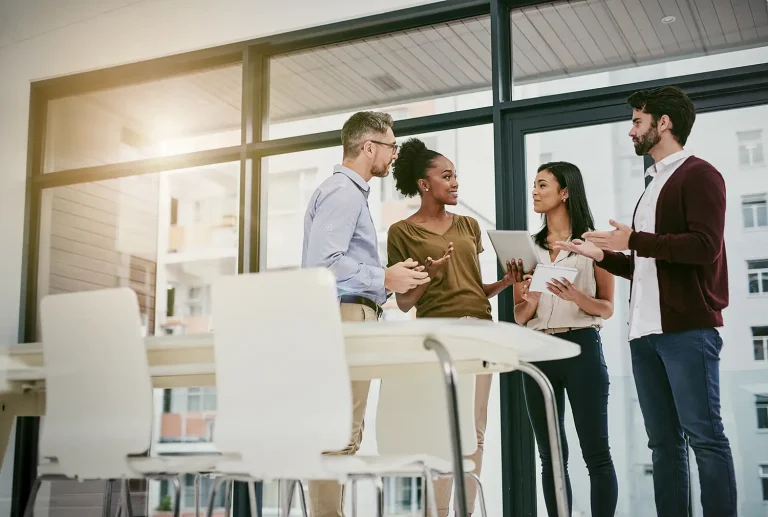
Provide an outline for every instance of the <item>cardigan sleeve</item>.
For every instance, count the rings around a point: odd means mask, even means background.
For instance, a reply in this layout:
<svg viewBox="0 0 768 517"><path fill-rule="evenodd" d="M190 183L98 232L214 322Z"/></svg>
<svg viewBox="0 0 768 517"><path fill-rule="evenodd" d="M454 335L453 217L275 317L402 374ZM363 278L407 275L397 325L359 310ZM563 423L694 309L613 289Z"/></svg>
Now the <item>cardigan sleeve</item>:
<svg viewBox="0 0 768 517"><path fill-rule="evenodd" d="M607 271L615 276L618 276L630 280L632 279L632 266L630 257L624 253L609 251L604 251L604 256L603 260L597 263L598 267Z"/></svg>
<svg viewBox="0 0 768 517"><path fill-rule="evenodd" d="M636 251L638 256L652 258L672 263L701 265L715 263L723 250L726 204L726 188L722 175L712 166L706 163L693 174L690 174L682 184L682 200L686 232L671 234L658 234L634 231L629 238L629 248Z"/></svg>

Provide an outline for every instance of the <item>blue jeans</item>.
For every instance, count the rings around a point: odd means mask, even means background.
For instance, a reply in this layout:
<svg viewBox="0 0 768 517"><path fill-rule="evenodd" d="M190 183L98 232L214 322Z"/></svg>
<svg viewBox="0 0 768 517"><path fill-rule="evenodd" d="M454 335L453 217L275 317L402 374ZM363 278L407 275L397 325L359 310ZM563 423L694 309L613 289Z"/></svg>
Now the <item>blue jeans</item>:
<svg viewBox="0 0 768 517"><path fill-rule="evenodd" d="M565 395L567 391L583 457L590 477L591 495L591 516L596 517L613 517L617 503L618 493L617 479L610 451L608 436L608 418L607 409L609 390L609 378L599 333L594 327L557 334L555 336L581 345L581 354L573 358L534 363L545 374L553 386L559 421L566 479L566 487L570 507L572 498L570 479L568 473L568 445L565 433L564 415L565 411ZM535 436L542 466L542 489L549 516L557 516L553 474L546 415L543 397L537 383L528 376L524 376L524 390L529 416Z"/></svg>
<svg viewBox="0 0 768 517"><path fill-rule="evenodd" d="M703 329L676 333L651 335L630 341L633 372L640 406L649 440L648 445L652 451L653 475L656 508L659 517L678 517L688 515L689 501L689 479L687 450L684 438L685 433L694 452L699 471L703 517L737 517L736 485L732 455L720 414L719 357L723 341L716 329Z"/></svg>

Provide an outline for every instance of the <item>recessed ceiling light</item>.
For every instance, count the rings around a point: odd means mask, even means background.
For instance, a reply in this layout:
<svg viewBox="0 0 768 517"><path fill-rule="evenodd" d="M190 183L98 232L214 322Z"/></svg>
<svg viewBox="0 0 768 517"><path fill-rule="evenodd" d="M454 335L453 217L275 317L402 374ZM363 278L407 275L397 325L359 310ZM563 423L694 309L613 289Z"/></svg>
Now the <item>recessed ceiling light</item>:
<svg viewBox="0 0 768 517"><path fill-rule="evenodd" d="M676 21L676 17L674 16L666 16L660 20L664 24L670 24Z"/></svg>

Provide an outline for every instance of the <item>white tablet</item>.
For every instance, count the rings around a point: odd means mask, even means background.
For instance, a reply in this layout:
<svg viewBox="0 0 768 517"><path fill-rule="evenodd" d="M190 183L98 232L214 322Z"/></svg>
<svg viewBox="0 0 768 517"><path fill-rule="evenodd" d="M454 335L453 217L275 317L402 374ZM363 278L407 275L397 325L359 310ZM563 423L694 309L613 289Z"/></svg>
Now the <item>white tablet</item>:
<svg viewBox="0 0 768 517"><path fill-rule="evenodd" d="M552 283L552 278L560 281L563 277L572 283L578 274L578 270L574 268L562 267L545 264L541 264L537 266L532 278L531 284L529 288L529 292L539 292L550 295L554 294L547 289L546 283Z"/></svg>
<svg viewBox="0 0 768 517"><path fill-rule="evenodd" d="M507 261L522 259L524 272L529 274L533 268L541 263L535 247L532 235L526 231L516 231L488 230L488 234L502 268L506 271L506 265Z"/></svg>

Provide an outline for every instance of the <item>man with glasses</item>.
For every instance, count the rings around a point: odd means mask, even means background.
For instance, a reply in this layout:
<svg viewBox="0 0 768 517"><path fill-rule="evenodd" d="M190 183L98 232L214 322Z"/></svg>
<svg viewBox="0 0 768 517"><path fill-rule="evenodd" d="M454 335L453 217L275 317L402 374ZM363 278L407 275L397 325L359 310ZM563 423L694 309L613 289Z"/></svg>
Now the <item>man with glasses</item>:
<svg viewBox="0 0 768 517"><path fill-rule="evenodd" d="M398 150L392 128L392 117L386 113L358 112L348 119L342 128L343 162L334 168L334 174L316 189L309 203L305 217L302 268L327 267L336 274L342 321L377 321L382 313L382 306L392 292L403 293L429 281L428 275L418 263L410 258L388 268L383 268L378 252L378 237L368 208L369 182L373 177L387 177ZM343 488L336 481L310 482L311 509L313 517L341 517L343 513ZM364 420L370 381L354 381L352 385L353 407L353 426L350 441L346 448L333 454L355 454L360 447L364 426Z"/></svg>

